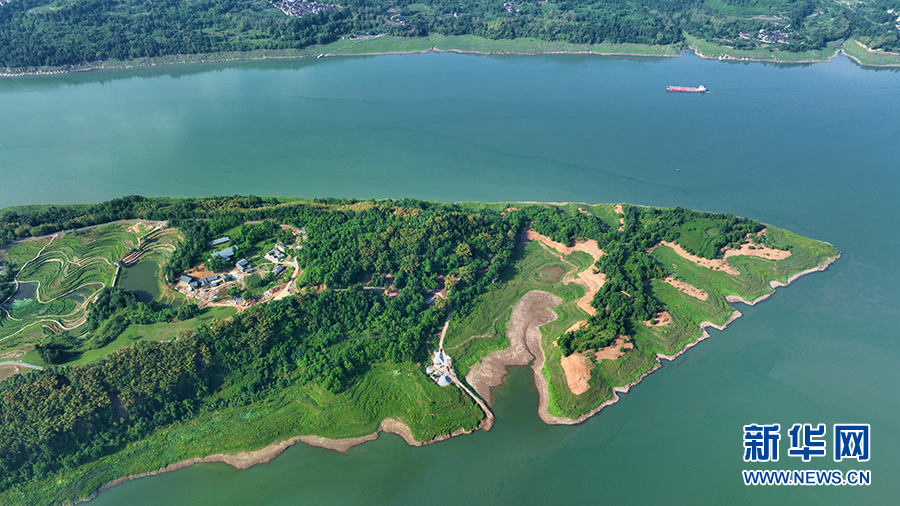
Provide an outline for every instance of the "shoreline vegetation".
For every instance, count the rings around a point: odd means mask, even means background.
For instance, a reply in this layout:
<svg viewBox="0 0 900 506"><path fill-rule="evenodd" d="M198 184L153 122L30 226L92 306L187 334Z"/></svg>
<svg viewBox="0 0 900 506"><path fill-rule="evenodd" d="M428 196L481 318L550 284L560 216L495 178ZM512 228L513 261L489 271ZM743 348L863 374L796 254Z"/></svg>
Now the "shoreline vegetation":
<svg viewBox="0 0 900 506"><path fill-rule="evenodd" d="M131 69L189 64L271 60L289 60L316 57L399 55L433 52L449 52L486 55L535 55L558 54L616 56L681 57L685 52L692 51L700 58L713 60L791 64L806 64L824 62L843 54L861 66L876 67L900 67L900 54L872 50L853 38L829 43L825 49L795 53L762 49L744 50L719 45L687 35L685 44L652 45L623 43L579 44L545 41L527 38L494 40L470 35L447 36L435 35L405 38L382 35L362 38L344 39L325 45L315 45L300 49L263 50L207 53L150 57L131 60L108 60L54 67L0 68L0 77L44 76L96 70Z"/></svg>
<svg viewBox="0 0 900 506"><path fill-rule="evenodd" d="M109 259L123 258L145 230L128 220L143 218L155 227L145 238L183 237L160 268L169 284L206 257L210 239L224 235L244 251L269 251L277 238L297 261L296 296L263 303L227 318L223 314L203 323L131 299L120 289L103 291L89 309L88 341L104 348L71 348L70 335L51 331L6 342L6 358L60 365L3 381L6 436L0 449L4 465L23 476L0 493L35 503L83 502L119 483L203 463L220 462L242 469L270 461L297 442L344 452L385 432L399 434L408 445L422 446L492 426L491 389L501 384L509 366L531 365L539 398L538 416L547 424L578 424L615 402L645 377L708 337L707 327L722 329L741 315L730 303L755 304L804 275L824 270L841 256L836 247L735 215L613 204L496 202L448 204L410 200L290 199L247 197L176 199L131 196L105 203L58 207L38 220L31 215L49 210L39 206L0 209L4 246L0 251L6 285L24 275L65 292L68 279L87 280L85 252L109 244ZM97 413L74 415L80 424L114 422L106 437L119 439L115 449L94 448L87 436L75 450L94 449L94 457L77 460L58 450L69 465L38 471L10 460L9 447L33 461L17 427L55 423L60 416L33 419L58 382L89 387ZM459 388L442 388L421 371L436 340L452 359ZM167 409L171 418L144 427L140 437L125 437L114 430ZM573 388L563 358L580 360L582 387ZM374 232L361 244L348 228L365 220ZM702 300L663 280L671 278L709 295ZM12 307L8 326L31 313L20 305ZM102 224L76 233L66 225L87 220ZM44 241L19 239L46 236L53 231L53 249ZM404 263L413 253L428 269ZM126 342L137 331L147 342ZM175 213L184 215L164 228L163 223ZM284 233L283 226L305 232L299 236ZM72 401L59 407L69 411L82 405ZM347 264L329 265L333 258L347 258ZM124 337L112 336L111 321ZM83 359L65 358L79 350Z"/></svg>
<svg viewBox="0 0 900 506"><path fill-rule="evenodd" d="M520 299L512 311L513 316L525 311L526 306L537 306L546 313L523 322L522 316L510 318L520 323L508 332L510 347L487 355L466 377L466 381L491 405L492 389L501 385L508 367L531 365L533 372L533 382L539 396L538 414L541 420L550 425L579 425L620 400L619 393L626 393L645 378L662 367L662 360L673 361L694 346L711 337L707 330L709 326L723 332L728 325L743 315L737 308L721 326L709 321L700 322L701 335L672 355L657 354L657 364L629 384L613 387L613 397L587 413L575 419L554 415L549 412L550 398L549 382L543 372L546 357L541 344L542 339L541 326L557 319L555 309L563 300L551 293L533 290ZM383 433L399 435L410 446L425 446L457 436L469 434L479 429L490 430L490 425L482 423L473 430L459 430L424 441L417 441L408 425L395 418L385 418L375 432L364 436L345 438L331 438L314 435L297 436L268 445L260 449L229 454L218 453L179 461L160 469L119 478L104 485L89 497L74 501L73 504L88 502L104 491L130 480L162 474L202 463L225 463L239 470L245 470L255 465L269 463L290 447L298 443L345 453L355 446L377 439ZM824 271L842 255L827 259L819 265L790 276L786 283L770 281L771 288L785 287L804 275ZM728 303L742 303L752 306L771 296L774 291L750 301L734 296L728 296Z"/></svg>

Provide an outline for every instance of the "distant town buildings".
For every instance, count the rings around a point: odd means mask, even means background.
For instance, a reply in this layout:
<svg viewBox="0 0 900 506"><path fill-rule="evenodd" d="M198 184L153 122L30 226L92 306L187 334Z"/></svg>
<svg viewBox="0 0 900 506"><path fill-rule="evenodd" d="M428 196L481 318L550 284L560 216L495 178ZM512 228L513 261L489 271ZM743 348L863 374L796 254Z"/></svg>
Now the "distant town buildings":
<svg viewBox="0 0 900 506"><path fill-rule="evenodd" d="M325 4L314 1L292 0L278 0L271 2L288 16L300 17L306 14L315 14L322 11L335 11L340 9L340 6L335 4Z"/></svg>
<svg viewBox="0 0 900 506"><path fill-rule="evenodd" d="M795 42L799 42L799 39L792 37L791 32L782 32L780 31L768 32L764 29L760 29L755 38L763 42L770 43L782 43L780 44ZM738 37L749 40L752 38L750 32L745 31L741 31Z"/></svg>

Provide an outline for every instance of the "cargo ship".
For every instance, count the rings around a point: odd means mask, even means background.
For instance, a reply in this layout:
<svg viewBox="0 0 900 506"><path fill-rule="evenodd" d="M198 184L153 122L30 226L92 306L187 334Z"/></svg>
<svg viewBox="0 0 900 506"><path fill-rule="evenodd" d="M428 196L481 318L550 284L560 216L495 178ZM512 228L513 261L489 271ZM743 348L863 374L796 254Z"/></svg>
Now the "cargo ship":
<svg viewBox="0 0 900 506"><path fill-rule="evenodd" d="M703 85L699 85L701 86L694 88L695 87L667 86L667 91L672 92L680 92L699 93L703 93L707 91L707 88Z"/></svg>

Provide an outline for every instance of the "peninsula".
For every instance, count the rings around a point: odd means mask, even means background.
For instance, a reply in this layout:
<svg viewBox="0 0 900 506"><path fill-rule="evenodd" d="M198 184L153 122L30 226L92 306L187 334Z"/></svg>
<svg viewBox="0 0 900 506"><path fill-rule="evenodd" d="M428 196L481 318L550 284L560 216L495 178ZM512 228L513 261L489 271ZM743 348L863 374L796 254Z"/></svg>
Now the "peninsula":
<svg viewBox="0 0 900 506"><path fill-rule="evenodd" d="M541 400L539 414L546 423L577 424L610 404L648 374L708 336L705 327L722 328L741 314L730 303L756 303L803 274L824 269L841 255L833 246L734 215L616 204L440 203L421 201L236 197L175 199L131 196L94 205L25 206L0 210L0 374L0 502L55 504L84 500L125 479L168 471L200 462L225 462L242 469L271 459L298 441L343 451L385 432L399 433L409 444L426 444L492 426L491 387L500 384L508 366L531 365Z"/></svg>

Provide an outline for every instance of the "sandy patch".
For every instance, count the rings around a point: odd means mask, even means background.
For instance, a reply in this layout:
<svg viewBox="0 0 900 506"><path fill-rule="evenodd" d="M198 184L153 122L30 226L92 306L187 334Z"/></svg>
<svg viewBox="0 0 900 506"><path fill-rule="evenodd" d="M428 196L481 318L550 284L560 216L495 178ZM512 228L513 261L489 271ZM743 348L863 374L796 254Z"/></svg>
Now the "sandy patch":
<svg viewBox="0 0 900 506"><path fill-rule="evenodd" d="M594 355L597 360L615 360L634 348L633 343L627 341L625 336L620 335L612 345L605 347L598 351L594 352ZM624 348L625 351L620 351Z"/></svg>
<svg viewBox="0 0 900 506"><path fill-rule="evenodd" d="M561 358L561 362L569 389L576 395L580 395L589 389L589 381L591 377L591 372L593 368L593 364L588 357L580 353L575 353Z"/></svg>
<svg viewBox="0 0 900 506"><path fill-rule="evenodd" d="M681 281L676 280L670 276L663 280L680 291L698 299L704 301L708 299L708 294L700 289Z"/></svg>
<svg viewBox="0 0 900 506"><path fill-rule="evenodd" d="M581 251L589 254L592 258L597 259L605 254L600 248L596 240L576 241L574 246L567 246L561 243L554 241L548 237L531 230L527 230L527 238L530 240L537 240L559 252L564 255L569 255L575 251Z"/></svg>
<svg viewBox="0 0 900 506"><path fill-rule="evenodd" d="M786 250L780 250L759 245L754 245L750 243L743 243L740 249L726 249L723 255L725 259L730 257L743 255L750 256L754 256L772 260L782 260L791 256L791 252Z"/></svg>
<svg viewBox="0 0 900 506"><path fill-rule="evenodd" d="M663 311L658 313L654 319L644 322L647 326L654 327L664 327L674 322L671 314L667 311Z"/></svg>
<svg viewBox="0 0 900 506"><path fill-rule="evenodd" d="M577 322L567 329L564 333L566 333L578 330L586 326L588 322L586 321L588 320L584 320Z"/></svg>
<svg viewBox="0 0 900 506"><path fill-rule="evenodd" d="M557 313L551 309L563 302L561 298L548 292L534 290L525 294L513 308L507 327L507 336L511 344L508 348L493 352L472 367L466 377L466 381L478 394L490 404L492 401L491 388L501 385L503 376L507 375L507 367L527 365L539 354L543 363L543 353L540 348L541 336L539 327L558 318Z"/></svg>
<svg viewBox="0 0 900 506"><path fill-rule="evenodd" d="M624 212L623 208L621 204L616 204L614 207L614 211L618 214L623 215L621 216L623 217L619 218L620 226L618 230L620 232L624 231L625 227L624 218Z"/></svg>
<svg viewBox="0 0 900 506"><path fill-rule="evenodd" d="M595 295L605 282L605 273L594 272L593 264L583 271L574 276L570 272L564 279L565 284L576 283L585 287L586 293L577 303L578 307L591 315L597 315L596 310L590 305ZM575 251L581 251L589 254L595 261L605 254L600 248L596 240L582 241L576 241L575 245L570 247L555 241L532 230L527 230L527 240L536 240L552 250L564 261L563 255L568 255Z"/></svg>
<svg viewBox="0 0 900 506"><path fill-rule="evenodd" d="M678 255L687 260L707 268L714 270L722 271L735 276L741 274L738 270L729 264L723 259L706 259L692 254L683 249L680 245L666 241L661 241L660 245L666 246L674 250Z"/></svg>

